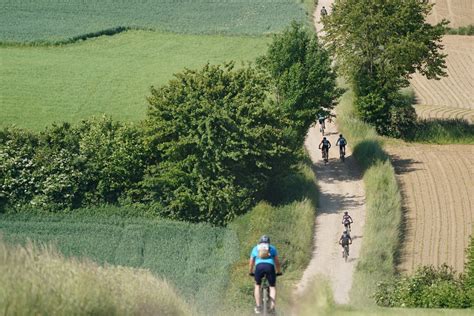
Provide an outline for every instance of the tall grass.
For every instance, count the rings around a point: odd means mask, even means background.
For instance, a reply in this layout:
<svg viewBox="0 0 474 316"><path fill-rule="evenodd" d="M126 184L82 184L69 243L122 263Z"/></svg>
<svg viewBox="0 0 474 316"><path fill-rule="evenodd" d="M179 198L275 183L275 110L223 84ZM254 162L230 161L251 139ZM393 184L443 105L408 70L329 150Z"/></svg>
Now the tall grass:
<svg viewBox="0 0 474 316"><path fill-rule="evenodd" d="M101 265L111 264L146 269L158 276L167 279L181 296L196 307L197 311L203 314L211 314L218 309L229 280L228 270L238 257L238 243L235 233L229 229L202 224L193 224L133 216L123 217L134 212L110 207L107 209L96 210L92 209L81 211L76 214L58 214L54 215L36 214L12 214L0 215L0 230L6 242L25 244L28 239L53 245L67 257L87 258ZM98 215L105 210L108 215Z"/></svg>
<svg viewBox="0 0 474 316"><path fill-rule="evenodd" d="M474 125L462 119L418 119L415 129L412 134L405 138L405 140L412 142L439 144L474 144Z"/></svg>
<svg viewBox="0 0 474 316"><path fill-rule="evenodd" d="M290 310L293 286L301 277L304 269L308 264L311 257L316 201L316 189L314 175L309 165L301 165L299 172L280 180L281 188L299 187L298 191L283 189L282 193L274 192L276 194L282 194L288 198L278 204L272 205L265 202L260 203L248 213L234 221L230 227L237 233L240 252L238 260L230 272L230 285L227 291L227 301L234 314L239 315L245 314L245 311L251 311L254 304L253 295L254 280L248 276L248 262L251 250L261 235L266 234L270 236L272 242L278 249L284 275L278 279L277 285L278 291L278 309L284 314ZM287 186L288 182L294 185Z"/></svg>
<svg viewBox="0 0 474 316"><path fill-rule="evenodd" d="M352 304L358 306L365 306L376 305L371 296L375 291L377 283L393 276L395 272L396 256L400 241L400 227L402 218L401 197L394 170L387 156L382 147L382 139L378 136L373 128L357 119L354 113L352 92L348 91L344 96L337 109L339 127L352 146L354 155L364 169L364 180L366 196L366 221L363 235L364 237L359 260L355 270L352 289L350 295Z"/></svg>
<svg viewBox="0 0 474 316"><path fill-rule="evenodd" d="M119 27L143 28L176 33L201 34L256 35L270 34L279 32L293 20L303 21L305 17L305 7L298 0L255 0L221 1L198 0L188 1L153 0L130 0L126 1L104 0L99 1L93 0L25 0L19 1L5 0L0 11L0 42L9 43L19 43L23 42L38 43L63 41L86 34L98 32Z"/></svg>
<svg viewBox="0 0 474 316"><path fill-rule="evenodd" d="M156 278L148 271L128 268L107 266L103 267L89 261L73 259L66 259L52 248L47 246L40 246L29 243L25 246L10 247L0 240L0 314L7 315L191 315L191 310L178 296L170 285L166 282Z"/></svg>

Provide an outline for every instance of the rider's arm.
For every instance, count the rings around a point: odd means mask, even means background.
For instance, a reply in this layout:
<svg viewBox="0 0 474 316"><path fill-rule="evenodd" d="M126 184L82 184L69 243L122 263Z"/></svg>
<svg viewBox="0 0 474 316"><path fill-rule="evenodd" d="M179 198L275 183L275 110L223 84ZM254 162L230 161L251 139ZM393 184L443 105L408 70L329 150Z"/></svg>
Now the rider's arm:
<svg viewBox="0 0 474 316"><path fill-rule="evenodd" d="M280 274L281 272L281 266L278 256L275 256L274 259L276 271L276 273Z"/></svg>
<svg viewBox="0 0 474 316"><path fill-rule="evenodd" d="M251 257L249 261L249 272L250 274L254 272L255 258L253 257Z"/></svg>

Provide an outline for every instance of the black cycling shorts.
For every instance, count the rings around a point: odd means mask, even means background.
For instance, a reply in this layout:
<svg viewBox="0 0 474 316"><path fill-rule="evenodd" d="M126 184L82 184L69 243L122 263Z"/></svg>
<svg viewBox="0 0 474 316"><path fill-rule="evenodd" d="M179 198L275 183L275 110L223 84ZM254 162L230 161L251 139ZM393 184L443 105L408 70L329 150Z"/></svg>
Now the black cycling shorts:
<svg viewBox="0 0 474 316"><path fill-rule="evenodd" d="M255 281L257 285L261 285L262 279L265 276L267 279L270 286L273 287L276 285L276 274L274 265L269 263L260 263L256 266L255 271Z"/></svg>

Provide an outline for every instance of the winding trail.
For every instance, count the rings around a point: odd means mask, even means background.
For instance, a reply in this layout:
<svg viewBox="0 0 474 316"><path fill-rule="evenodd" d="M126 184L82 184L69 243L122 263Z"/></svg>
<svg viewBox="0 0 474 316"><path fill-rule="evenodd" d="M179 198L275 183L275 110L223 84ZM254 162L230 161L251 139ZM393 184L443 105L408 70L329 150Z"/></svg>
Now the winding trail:
<svg viewBox="0 0 474 316"><path fill-rule="evenodd" d="M313 256L300 281L296 286L294 294L296 298L304 293L310 283L317 275L321 275L330 281L336 304L349 304L349 292L352 286L353 272L357 262L363 238L362 234L365 221L365 193L361 173L354 158L351 154L350 141L346 149L346 159L344 163L339 160L339 151L335 144L339 135L335 123L326 123L326 136L333 146L329 153L329 161L326 165L321 158L321 153L318 147L322 137L318 126L310 128L304 143L313 163L313 169L316 174L320 193L315 224ZM344 211L348 211L354 220L351 235L353 239L348 262L343 261L341 248L338 241L343 231L342 216ZM320 0L314 15L316 29L320 32L320 10L323 5L329 10L332 0Z"/></svg>

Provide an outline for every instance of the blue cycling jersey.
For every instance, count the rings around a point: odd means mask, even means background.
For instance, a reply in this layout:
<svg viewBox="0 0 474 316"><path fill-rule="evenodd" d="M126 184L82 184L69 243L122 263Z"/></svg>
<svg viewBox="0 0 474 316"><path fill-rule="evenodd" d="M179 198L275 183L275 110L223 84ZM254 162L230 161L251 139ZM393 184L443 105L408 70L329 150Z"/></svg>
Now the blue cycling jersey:
<svg viewBox="0 0 474 316"><path fill-rule="evenodd" d="M270 257L265 259L259 258L258 255L258 245L252 249L250 257L251 259L255 259L255 265L257 265L260 263L269 263L273 265L275 265L274 258L275 257L279 254L278 253L276 249L273 245L270 245L269 249L270 253Z"/></svg>

